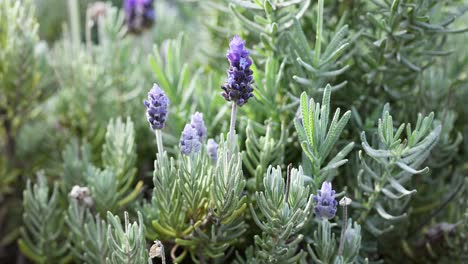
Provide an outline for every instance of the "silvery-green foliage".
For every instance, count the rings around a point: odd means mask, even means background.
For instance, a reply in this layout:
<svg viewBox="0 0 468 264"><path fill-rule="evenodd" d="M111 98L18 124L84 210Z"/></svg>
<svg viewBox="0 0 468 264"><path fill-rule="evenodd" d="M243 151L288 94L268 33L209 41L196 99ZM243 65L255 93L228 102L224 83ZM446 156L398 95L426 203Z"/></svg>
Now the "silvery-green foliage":
<svg viewBox="0 0 468 264"><path fill-rule="evenodd" d="M115 180L118 187L118 192L114 196L121 198L118 202L120 206L124 206L135 198L141 187L141 183L138 183L136 187L132 190L132 186L136 179L136 162L137 156L136 151L135 134L133 122L128 117L124 123L119 117L115 120L111 119L108 125L102 153L102 162L104 168L112 171L115 175Z"/></svg>
<svg viewBox="0 0 468 264"><path fill-rule="evenodd" d="M129 216L126 211L124 215L124 222L122 225L120 218L114 215L109 211L107 214L107 222L109 223L107 231L107 242L111 250L110 255L106 260L106 263L111 264L136 264L147 263L149 256L146 248L145 231L145 227L143 223L143 218L140 212L138 215L138 222L130 223Z"/></svg>
<svg viewBox="0 0 468 264"><path fill-rule="evenodd" d="M347 70L350 65L343 65L342 59L344 52L349 48L348 30L348 26L343 24L343 20L340 21L336 27L336 31L331 34L327 34L323 30L323 18L324 0L319 0L318 3L315 44L313 49L309 48L309 44L299 21L295 20L293 29L289 34L289 39L292 45L291 52L295 69L293 79L298 83L303 86L315 89L310 92L320 91L323 86ZM345 86L348 81L344 81L331 87L334 91ZM324 44L325 49L322 51L322 44Z"/></svg>
<svg viewBox="0 0 468 264"><path fill-rule="evenodd" d="M91 191L91 196L95 202L96 209L99 213L104 214L109 210L113 212L122 208L135 199L138 195L142 187L142 181L135 183L136 177L136 147L133 123L129 117L124 123L121 118L109 121L102 153L102 158L103 168L101 169L92 162L91 151L89 144L85 141L80 147L76 140L72 141L66 148L63 153L64 167L62 188L65 193L69 192L74 185L87 186Z"/></svg>
<svg viewBox="0 0 468 264"><path fill-rule="evenodd" d="M109 254L109 247L107 241L107 225L105 221L98 216L94 216L86 206L80 205L78 201L74 200L70 200L70 204L65 216L65 220L70 231L68 241L70 250L81 262L92 264L106 264L106 258Z"/></svg>
<svg viewBox="0 0 468 264"><path fill-rule="evenodd" d="M344 242L343 250L342 259L340 263L355 263L360 251L362 237L361 236L361 229L360 225L348 218L347 228L344 234Z"/></svg>
<svg viewBox="0 0 468 264"><path fill-rule="evenodd" d="M185 212L183 209L184 201L182 192L179 187L179 183L177 177L177 161L173 158L168 156L166 151L157 154L157 158L154 162L153 184L154 184L151 206L146 209L151 210L145 214L156 217L156 219L149 219L159 239L164 240L167 238L175 238L177 234L186 235L191 232L192 229L190 223L185 222L187 217ZM155 239L157 237L151 237L151 239ZM154 214L150 212L154 210Z"/></svg>
<svg viewBox="0 0 468 264"><path fill-rule="evenodd" d="M81 184L85 182L85 173L91 163L92 165L92 158L90 146L87 142L82 142L81 146L77 140L72 140L65 148L62 153L63 166L62 179L63 190L65 193L72 189L73 186Z"/></svg>
<svg viewBox="0 0 468 264"><path fill-rule="evenodd" d="M329 221L325 219L326 220L320 220L316 231L314 231L314 243L313 248L309 243L308 247L308 251L314 262L321 263L333 263L337 249L337 245L335 235L331 229L332 225Z"/></svg>
<svg viewBox="0 0 468 264"><path fill-rule="evenodd" d="M238 149L236 135L229 141L221 138L218 149L218 158L215 166L211 185L209 189L209 199L208 212L199 228L196 228L192 241L196 242L202 251L202 259L206 256L213 259L221 259L229 247L238 242L247 229L243 218L244 212L247 206L247 196L243 194L246 183L242 170L242 161L241 154Z"/></svg>
<svg viewBox="0 0 468 264"><path fill-rule="evenodd" d="M249 173L254 177L250 179L248 188L258 190L262 189L262 184L265 172L270 165L272 166L281 165L284 161L286 134L286 129L283 125L279 128L281 132L281 136L278 140L273 137L275 125L268 121L264 126L258 125L249 120L246 130L245 152L243 150L243 162ZM260 129L260 133L255 131Z"/></svg>
<svg viewBox="0 0 468 264"><path fill-rule="evenodd" d="M264 69L258 68L255 71L254 79L255 89L254 91L255 99L251 101L252 107L246 110L247 114L249 115L255 116L255 120L266 120L270 119L274 122L279 124L282 120L282 116L288 111L287 97L280 96L286 92L282 89L286 78L284 70L285 70L287 59L280 60L271 54L266 60L265 63ZM285 131L283 128L281 132ZM279 126L278 128L275 130L279 130ZM279 131L275 133L278 134Z"/></svg>
<svg viewBox="0 0 468 264"><path fill-rule="evenodd" d="M240 217L240 215L246 207L246 198L243 194L243 191L246 184L242 169L242 157L237 144L237 136L235 135L227 140L221 139L218 149L218 159L214 170L213 183L211 190L211 195L212 202L211 207L213 211L213 215L224 224L228 224Z"/></svg>
<svg viewBox="0 0 468 264"><path fill-rule="evenodd" d="M183 249L181 254L176 256L175 261L180 263L189 253L194 262L207 257L215 259L222 257L227 249L244 233L245 229L242 217L246 207L246 197L242 195L245 184L245 180L242 173L242 160L235 139L224 143L224 139L219 143L217 164L213 164L205 150L187 155L180 154L175 158L169 158L167 152L158 152L156 161L153 179L154 185L153 196L151 205L143 207L147 214L156 218L150 220L155 232L148 233L165 242L174 242Z"/></svg>
<svg viewBox="0 0 468 264"><path fill-rule="evenodd" d="M214 169L213 182L210 191L211 204L210 205L213 215L218 221L222 221L222 223L227 224L237 219L246 207L246 197L243 193L246 183L242 169L242 157L237 143L238 137L234 135L226 140L221 138L218 149L218 158Z"/></svg>
<svg viewBox="0 0 468 264"><path fill-rule="evenodd" d="M57 181L52 197L48 196L49 189L44 178L39 178L39 184L31 188L31 183L24 193L24 214L25 228L22 232L23 239L19 241L22 252L37 263L45 263L68 260L74 256L86 263L107 263L104 261L112 255L119 255L116 248L110 249L107 245L108 234L106 221L100 219L108 212L118 212L137 197L142 187L142 182L135 184L135 165L136 155L133 122L128 118L125 123L119 118L109 122L105 145L103 147L103 157L104 169L97 167L92 163L90 147L85 141L81 147L76 140L71 142L63 153L64 163L64 170L60 189L70 197L68 211L64 212L61 207ZM79 194L75 193L75 188L82 189L86 187L87 191ZM147 248L143 239L142 249ZM144 236L144 231L140 231L139 235ZM116 230L115 236L121 237Z"/></svg>
<svg viewBox="0 0 468 264"><path fill-rule="evenodd" d="M192 98L192 104L196 106L197 110L203 114L203 118L206 126L211 135L217 135L228 129L229 123L228 115L230 110L229 105L227 104L222 96L213 96L216 94L213 89L218 88L220 82L225 76L225 72L220 73L211 71L205 71L200 74L196 80L195 85L194 95ZM211 89L207 89L207 87L211 87Z"/></svg>
<svg viewBox="0 0 468 264"><path fill-rule="evenodd" d="M313 98L309 100L305 91L301 96L301 106L300 104L301 117L295 119L295 124L299 139L303 152L310 162L310 172L313 179L313 187L316 189L329 177L334 175L336 169L347 162L346 155L353 149L354 143L352 142L348 144L331 159L328 158L338 141L340 136L350 117L351 113L349 110L340 118L340 108L336 110L331 123L329 122L330 108L330 102L331 88L328 84L323 94L322 104L316 103Z"/></svg>
<svg viewBox="0 0 468 264"><path fill-rule="evenodd" d="M75 43L66 33L62 40L55 45L51 56L59 88L51 103L51 111L59 124L64 128L65 132L73 136L86 139L91 146L93 151L97 151L105 139L106 125L109 119L118 115L129 116L134 120L141 120L135 117L141 105L140 96L143 92L145 71L139 67L129 66L140 62L143 57L140 51L141 46L137 40L125 37L123 14L115 7L106 4L106 16L88 17L89 21L94 27L86 28L85 35L86 43ZM97 29L97 43L93 42L90 35L93 29ZM137 130L145 124L143 120L135 124ZM95 159L99 158L96 154Z"/></svg>
<svg viewBox="0 0 468 264"><path fill-rule="evenodd" d="M366 74L367 83L371 84L377 90L383 89L392 96L399 98L405 94L412 92L414 81L418 74L435 63L437 57L450 55L450 51L443 46L444 40L449 33L464 32L468 28L454 28L452 24L460 14L444 7L439 1L413 1L403 0L385 1L374 1L365 5L368 12L362 20L362 27L367 28L365 33L368 37L359 39L366 45L359 45L360 49L366 49L357 61Z"/></svg>
<svg viewBox="0 0 468 264"><path fill-rule="evenodd" d="M467 259L467 143L461 139L468 136L466 99L466 38L463 14L468 11L466 1L406 0L341 1L303 0L202 0L155 1L156 17L154 29L137 36L125 33L123 12L106 4L104 17L89 11L86 15L82 44L65 36L49 55L54 64L55 75L38 72L41 54L48 51L37 46L36 28L29 1L0 1L0 33L0 57L0 83L13 91L35 87L29 95L7 103L26 113L19 116L2 106L10 92L0 94L0 144L20 141L22 155L15 155L17 161L26 160L30 167L43 167L53 172L48 182L61 175L52 195L44 179L32 188L29 183L24 193L24 226L19 243L21 251L35 263L48 263L64 261L91 263L147 263L146 239L161 241L175 263L277 263L359 263L363 262L408 263L464 263ZM226 42L236 34L242 36L253 60L254 98L237 111L236 137L219 138L218 161L210 160L203 142L200 152L182 156L177 146L180 133L189 115L196 110L203 112L208 134L212 136L227 130L229 107L218 94L228 67L225 57ZM159 149L154 162L153 182L147 182L151 198L141 194L143 182L134 183L146 174L154 156L142 105L143 93L154 81L165 90L171 101L166 129L155 133L164 134L165 151ZM312 220L311 192L316 191L322 182L332 180L334 188L353 200L350 220L341 206L333 221ZM5 215L16 222L9 209L21 210L8 200L5 210L3 191L14 194L14 180L20 171L11 169L10 159L0 158L0 226ZM57 91L47 103L38 107L40 84L46 74L57 78ZM56 166L53 148L66 138L76 138L63 151L63 167ZM139 223L130 224L127 214L123 226L116 216L131 208L132 217L138 216ZM283 178L281 171L289 161L300 167ZM47 113L47 122L29 122L40 111ZM14 240L14 231L5 237L2 229L0 244ZM36 142L49 145L51 151L43 156ZM323 92L323 102L317 103L303 91L314 97ZM132 117L134 124L130 120L110 119L119 115ZM39 139L48 133L54 135L52 142ZM15 126L20 136L12 138L11 125ZM153 40L157 40L153 54L148 56ZM382 111L384 101L392 104L392 116L387 105ZM351 153L360 135L362 143ZM340 116L340 108L353 110ZM75 189L88 197L77 197ZM24 77L23 85L18 84L19 77ZM0 153L9 155L11 147ZM187 32L178 36L181 27Z"/></svg>
<svg viewBox="0 0 468 264"><path fill-rule="evenodd" d="M284 40L285 33L293 26L295 20L300 19L304 16L311 3L311 0L301 0L297 1L281 0L277 1L265 0L258 1L248 0L233 0L229 6L230 12L241 22L245 29L260 37L261 48L257 49L262 53L265 53L264 50L280 53L285 51L278 50L278 43Z"/></svg>
<svg viewBox="0 0 468 264"><path fill-rule="evenodd" d="M458 149L463 140L461 132L454 130L454 125L457 118L457 114L451 110L445 110L439 114L437 119L434 122L436 126L441 125L441 130L439 139L431 155L428 159L428 164L430 164L432 168L443 168L452 161L455 157Z"/></svg>
<svg viewBox="0 0 468 264"><path fill-rule="evenodd" d="M37 263L65 263L70 260L71 255L68 255L68 249L63 231L64 227L63 210L60 206L58 186L56 182L51 194L44 175L38 174L39 183L33 185L28 181L27 186L23 193L23 204L25 212L23 214L23 220L25 224L21 231L21 238L18 242L19 247L26 256Z"/></svg>
<svg viewBox="0 0 468 264"><path fill-rule="evenodd" d="M41 73L38 69L41 65L40 61L43 54L40 53L39 42L37 31L39 26L34 16L34 8L30 0L17 1L11 0L5 0L0 3L0 26L2 30L0 32L0 76L1 92L0 101L0 115L2 122L2 126L8 136L14 137L20 125L34 114L33 110L37 105L43 90L40 85Z"/></svg>
<svg viewBox="0 0 468 264"><path fill-rule="evenodd" d="M183 109L188 102L193 88L194 90L193 84L189 86L191 79L197 78L190 73L189 64L185 62L185 56L183 46L186 39L182 33L177 38L172 40L168 40L161 45L155 45L153 49L153 56L151 56L149 61L155 75L158 84L166 93L172 103L181 109Z"/></svg>
<svg viewBox="0 0 468 264"><path fill-rule="evenodd" d="M257 235L254 237L256 249L255 250L255 258L250 261L253 263L296 263L305 256L305 252L301 250L297 252L298 247L304 236L300 232L309 219L312 212L312 196L310 193L310 187L304 184L304 175L301 168L297 169L292 169L288 168L288 175L285 183L282 175L280 167L274 168L270 166L267 171L267 174L263 181L264 187L264 191L256 192L256 206L260 211L255 210L253 204L250 204L250 210L254 220L257 225L262 231L262 236Z"/></svg>
<svg viewBox="0 0 468 264"><path fill-rule="evenodd" d="M119 197L117 194L118 190L118 183L116 175L113 171L106 169L103 170L89 165L85 173L86 185L89 186L93 199L95 202L96 209L99 213L103 214L108 211L113 211L117 209L117 204Z"/></svg>
<svg viewBox="0 0 468 264"><path fill-rule="evenodd" d="M288 96L282 96L282 89L284 77L284 69L286 66L286 58L281 61L271 55L266 59L264 70L260 69L255 70L256 74L254 75L255 85L254 93L256 98L249 103L249 108L242 109L249 118L247 122L240 120L243 127L246 122L245 137L245 151L243 151L243 157L244 163L250 175L255 176L248 182L249 189L254 186L257 190L261 188L264 175L268 166L270 165L274 166L282 164L286 153L286 142L289 136L289 127L283 120L285 115L289 114L291 105L288 105ZM258 123L254 120L266 120L262 123Z"/></svg>
<svg viewBox="0 0 468 264"><path fill-rule="evenodd" d="M355 221L353 226L352 219L348 219L348 222L346 230L344 234L343 242L343 251L341 256L338 251L338 243L341 243L336 238L332 230L333 224L326 220L320 220L316 231L314 231L314 240L312 245L308 243L307 249L314 263L325 264L325 263L344 264L348 264L357 263L357 259L361 246L361 227Z"/></svg>
<svg viewBox="0 0 468 264"><path fill-rule="evenodd" d="M194 95L201 84L203 86L202 90L206 90L205 84L199 82L200 74L200 70L195 71L190 65L190 54L186 42L190 41L182 32L177 38L166 40L161 44L153 46L153 55L149 58L149 63L153 72L158 85L165 91L171 103L168 118L172 120L166 124L172 133L165 133L165 144L170 145L177 145L179 137L174 135L181 131L186 121L186 116L195 109L197 103L197 99ZM171 154L176 150L168 149ZM209 97L212 98L211 94Z"/></svg>
<svg viewBox="0 0 468 264"><path fill-rule="evenodd" d="M407 217L405 206L416 191L415 189L409 190L404 187L415 174L427 173L428 168L419 169L438 141L441 130L441 125L433 126L434 113L424 117L419 113L416 125L413 130L411 124L400 124L398 128L394 127L393 119L389 112L388 104L384 107L382 116L378 122L378 127L375 135L377 144L373 147L368 143L365 131L361 134L362 146L366 156L361 151L360 156L362 167L357 176L361 193L356 193L356 197L362 208L358 221L365 224L366 228L375 236L381 235L384 231L388 231L394 228L391 224ZM380 218L387 220L382 225L378 226L368 218L369 213L374 210ZM406 139L402 141L402 135L406 128Z"/></svg>
<svg viewBox="0 0 468 264"><path fill-rule="evenodd" d="M25 155L27 151L19 151L19 146L32 149L33 144L41 140L22 141L18 136L35 120L41 120L40 113L40 104L48 94L48 90L43 86L48 67L46 57L47 47L45 43L41 43L37 32L39 27L35 15L35 9L31 0L6 0L0 2L0 150L0 201L2 208L0 214L0 224L3 228L0 232L1 244L10 244L17 236L18 226L21 213L17 208L21 208L21 190L25 185L25 176L38 169L40 159L45 157L38 158L37 153L29 153ZM45 134L39 133L34 133L40 138Z"/></svg>
<svg viewBox="0 0 468 264"><path fill-rule="evenodd" d="M206 201L206 197L208 196L212 173L210 163L207 155L197 155L193 153L189 156L181 155L180 157L183 161L180 162L180 168L177 175L179 186L182 192L183 198L186 202L187 212L195 222L201 218L200 216L205 213L203 208Z"/></svg>

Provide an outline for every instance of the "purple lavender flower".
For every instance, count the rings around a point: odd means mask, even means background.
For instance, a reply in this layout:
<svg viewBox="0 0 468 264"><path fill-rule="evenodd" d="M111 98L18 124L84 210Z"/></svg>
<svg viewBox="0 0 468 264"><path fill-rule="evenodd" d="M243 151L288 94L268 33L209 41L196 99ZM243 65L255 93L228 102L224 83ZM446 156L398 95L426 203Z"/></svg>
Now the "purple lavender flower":
<svg viewBox="0 0 468 264"><path fill-rule="evenodd" d="M206 146L208 154L213 161L215 162L217 161L217 157L218 145L215 140L211 139L208 139L207 146Z"/></svg>
<svg viewBox="0 0 468 264"><path fill-rule="evenodd" d="M201 148L201 144L199 136L197 130L190 124L186 124L183 131L181 136L180 143L181 152L186 155L190 155L192 153L197 153L199 152Z"/></svg>
<svg viewBox="0 0 468 264"><path fill-rule="evenodd" d="M130 32L136 33L140 33L143 29L148 28L154 23L155 17L155 13L153 5L153 0L125 0L124 4L125 18L127 26Z"/></svg>
<svg viewBox="0 0 468 264"><path fill-rule="evenodd" d="M332 188L332 184L329 182L323 182L322 186L317 195L314 195L313 199L315 204L314 210L317 217L329 219L333 218L335 216L337 209L337 202L334 197L335 192Z"/></svg>
<svg viewBox="0 0 468 264"><path fill-rule="evenodd" d="M248 98L253 97L253 89L251 85L253 81L253 73L250 68L252 61L249 56L249 51L245 47L245 43L237 34L229 43L230 48L228 51L226 56L230 63L230 67L228 71L228 77L224 84L220 87L223 89L222 96L228 101L234 101L237 105L241 106L248 102Z"/></svg>
<svg viewBox="0 0 468 264"><path fill-rule="evenodd" d="M148 93L148 100L145 100L144 103L147 109L146 113L147 119L151 126L153 130L165 128L164 127L167 116L168 111L169 100L162 89L156 84L155 84Z"/></svg>
<svg viewBox="0 0 468 264"><path fill-rule="evenodd" d="M192 116L190 125L197 130L197 134L201 143L204 142L207 136L207 131L203 118L203 114L198 112L197 112Z"/></svg>

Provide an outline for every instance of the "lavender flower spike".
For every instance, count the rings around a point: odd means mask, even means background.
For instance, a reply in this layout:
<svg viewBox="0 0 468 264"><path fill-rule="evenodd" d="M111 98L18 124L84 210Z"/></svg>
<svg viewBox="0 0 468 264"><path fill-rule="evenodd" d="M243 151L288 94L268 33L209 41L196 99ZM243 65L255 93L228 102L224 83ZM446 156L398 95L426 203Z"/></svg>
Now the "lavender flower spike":
<svg viewBox="0 0 468 264"><path fill-rule="evenodd" d="M200 152L201 148L201 143L196 129L190 124L186 124L183 131L181 136L180 143L181 152L186 155L190 155L192 153L196 153Z"/></svg>
<svg viewBox="0 0 468 264"><path fill-rule="evenodd" d="M336 213L337 209L337 202L334 197L335 192L332 188L332 184L329 182L323 182L322 186L317 195L314 195L313 199L315 204L314 211L317 217L328 219L330 219L334 217Z"/></svg>
<svg viewBox="0 0 468 264"><path fill-rule="evenodd" d="M207 146L206 146L208 154L213 161L215 162L217 161L217 157L218 145L215 140L211 139L208 139Z"/></svg>
<svg viewBox="0 0 468 264"><path fill-rule="evenodd" d="M203 114L198 112L197 112L192 116L190 125L197 130L197 134L201 143L204 142L207 136L207 131L203 118Z"/></svg>
<svg viewBox="0 0 468 264"><path fill-rule="evenodd" d="M156 84L155 84L148 93L148 100L143 101L147 109L146 113L147 119L150 125L153 130L165 128L164 127L167 117L168 110L169 100L162 89Z"/></svg>
<svg viewBox="0 0 468 264"><path fill-rule="evenodd" d="M233 101L239 106L241 106L248 102L249 98L253 96L253 89L251 85L253 81L253 73L250 68L252 61L249 56L249 51L245 47L245 43L237 34L229 43L230 48L228 51L226 56L230 63L230 67L228 71L228 77L224 84L220 87L223 89L222 96L228 101Z"/></svg>
<svg viewBox="0 0 468 264"><path fill-rule="evenodd" d="M153 5L153 0L125 0L124 4L125 18L128 30L134 33L139 33L143 31L143 29L151 27L154 22L155 18L155 11Z"/></svg>

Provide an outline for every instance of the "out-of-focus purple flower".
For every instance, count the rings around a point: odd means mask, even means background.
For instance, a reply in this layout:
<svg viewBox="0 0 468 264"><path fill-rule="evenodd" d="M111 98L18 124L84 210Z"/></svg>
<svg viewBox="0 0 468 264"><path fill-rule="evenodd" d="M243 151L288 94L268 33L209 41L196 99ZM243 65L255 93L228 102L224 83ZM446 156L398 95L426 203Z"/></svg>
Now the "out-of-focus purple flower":
<svg viewBox="0 0 468 264"><path fill-rule="evenodd" d="M230 63L230 67L228 71L228 77L224 84L220 87L223 89L222 96L228 101L234 101L237 105L241 106L248 102L249 98L253 97L253 90L252 86L253 78L253 73L250 68L252 61L249 56L249 51L245 47L245 43L237 34L230 42L229 46L230 46L226 56Z"/></svg>
<svg viewBox="0 0 468 264"><path fill-rule="evenodd" d="M160 129L164 128L167 116L168 110L169 100L162 89L156 84L155 84L148 93L148 100L145 100L144 103L147 109L146 113L147 119L151 126L152 130Z"/></svg>
<svg viewBox="0 0 468 264"><path fill-rule="evenodd" d="M208 154L213 161L215 162L217 161L217 157L218 145L215 140L211 139L208 139L207 146L206 146Z"/></svg>
<svg viewBox="0 0 468 264"><path fill-rule="evenodd" d="M151 27L154 22L155 18L155 11L153 5L153 0L125 0L124 3L125 18L127 26L130 32L136 33L140 33L143 29Z"/></svg>
<svg viewBox="0 0 468 264"><path fill-rule="evenodd" d="M318 194L314 195L313 199L315 204L314 211L317 217L329 219L333 218L335 216L337 209L337 202L334 197L335 192L332 188L332 184L329 182L323 182L320 190L318 190Z"/></svg>
<svg viewBox="0 0 468 264"><path fill-rule="evenodd" d="M201 143L196 129L190 124L186 124L183 131L181 136L180 143L181 152L186 155L190 155L192 153L196 153L200 152L201 148Z"/></svg>
<svg viewBox="0 0 468 264"><path fill-rule="evenodd" d="M192 116L190 125L197 130L197 134L201 143L204 142L207 136L207 131L203 118L203 114L198 112L197 112Z"/></svg>

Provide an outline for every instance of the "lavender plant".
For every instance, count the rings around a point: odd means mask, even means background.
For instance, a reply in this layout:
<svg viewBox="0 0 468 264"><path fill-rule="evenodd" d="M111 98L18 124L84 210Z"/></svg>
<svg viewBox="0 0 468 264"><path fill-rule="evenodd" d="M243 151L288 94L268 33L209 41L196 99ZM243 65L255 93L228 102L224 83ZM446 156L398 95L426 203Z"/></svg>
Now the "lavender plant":
<svg viewBox="0 0 468 264"><path fill-rule="evenodd" d="M133 253L126 246L122 249L114 247L113 240L109 243L108 224L114 224L113 228L117 228L115 217L111 212L119 213L138 197L142 186L142 182L135 183L135 165L136 157L134 139L134 126L129 118L125 123L120 119L109 121L106 137L106 142L103 147L103 168L96 167L92 162L89 145L85 143L80 147L76 140L72 142L63 153L65 165L60 188L57 181L54 187L54 191L49 199L49 190L45 177L40 178L40 185L33 188L28 187L23 194L25 206L25 212L23 216L26 227L21 233L22 238L18 241L22 252L37 263L62 262L70 261L73 257L88 263L106 263L107 259L121 258L121 254L127 254L129 259L133 259ZM128 246L140 252L145 252L146 243L133 245L135 241L131 239ZM68 206L68 211L59 204L60 200L65 195ZM126 235L140 237L133 234L120 235L123 231L120 228L115 234L120 240ZM102 220L108 213L107 222ZM43 233L53 235L51 237ZM55 231L46 231L50 229Z"/></svg>
<svg viewBox="0 0 468 264"><path fill-rule="evenodd" d="M25 211L23 217L25 227L21 229L21 238L18 242L19 247L25 255L36 263L47 263L54 262L65 263L70 260L70 256L67 251L67 245L62 241L65 241L63 229L64 229L64 221L61 215L63 211L60 207L59 202L58 185L55 183L52 194L49 193L49 188L47 185L45 175L39 175L39 183L32 186L31 182L28 181L26 189L23 194L23 203Z"/></svg>
<svg viewBox="0 0 468 264"><path fill-rule="evenodd" d="M297 263L305 256L305 252L301 250L298 252L299 245L304 238L300 231L309 220L312 204L312 197L309 186L304 185L304 176L301 168L297 169L288 168L288 172L286 183L283 179L280 168L275 169L269 166L264 182L265 191L256 194L258 206L265 220L261 220L251 205L250 207L253 218L262 231L262 236L255 236L255 256L247 262L254 263L260 262L271 263Z"/></svg>
<svg viewBox="0 0 468 264"><path fill-rule="evenodd" d="M180 262L189 254L193 260L201 261L207 258L221 258L226 250L245 230L241 213L246 207L244 200L240 196L245 184L241 169L241 156L237 149L236 138L234 134L225 144L222 140L215 150L217 159L215 164L209 157L215 154L206 152L202 146L207 136L202 114L196 112L182 132L180 143L180 154L170 159L162 144L162 134L160 130L155 131L157 140L158 150L153 179L154 187L152 202L144 207L148 215L155 216L155 219L149 219L154 229L154 234L150 233L151 239L157 238L167 243L175 243L174 250L180 247L181 253L172 252L173 261Z"/></svg>
<svg viewBox="0 0 468 264"><path fill-rule="evenodd" d="M119 218L108 211L107 220L109 223L107 235L107 242L110 246L112 252L109 257L106 258L106 263L126 263L133 264L146 262L148 258L148 253L146 249L146 243L144 235L145 232L141 214L138 214L139 222L130 223L128 213L125 212L123 228Z"/></svg>
<svg viewBox="0 0 468 264"><path fill-rule="evenodd" d="M27 176L31 174L40 167L41 161L48 158L48 154L38 158L38 154L30 150L35 148L44 150L48 150L44 132L36 132L34 137L25 136L39 123L44 122L43 110L40 105L50 94L50 90L45 86L51 80L47 77L50 73L47 57L47 45L38 38L38 25L35 15L35 9L32 1L13 1L9 0L0 2L0 175L0 201L1 205L0 222L2 227L1 234L0 251L4 251L4 246L13 242L18 236L19 222L18 220L21 216L21 191L26 185Z"/></svg>
<svg viewBox="0 0 468 264"><path fill-rule="evenodd" d="M311 167L310 172L313 177L315 187L321 186L325 179L333 175L334 171L347 162L346 155L352 150L354 143L352 142L348 144L334 157L324 166L325 161L336 143L346 124L350 118L350 111L347 111L340 119L340 108L336 110L333 118L329 126L330 101L331 87L328 85L325 89L323 96L322 104L315 103L313 99L308 100L306 92L301 95L301 116L295 120L295 124L301 146L310 163L305 162Z"/></svg>
<svg viewBox="0 0 468 264"><path fill-rule="evenodd" d="M32 114L19 117L15 111L0 111L0 117L18 127L16 162L30 156L34 166L23 170L8 159L9 148L0 151L5 158L0 158L0 200L25 185L21 221L6 209L20 207L0 205L0 220L9 218L22 224L17 244L22 254L34 263L414 263L463 263L467 261L467 176L468 131L464 99L468 93L466 36L467 1L400 0L384 1L239 0L175 1L126 0L119 4L121 9L102 3L91 4L87 10L77 10L76 1L70 1L70 30L48 50L33 52L39 41L34 30L37 26L28 11L29 1L1 2L0 25L0 55L10 59L0 61L0 85L8 88L0 104ZM49 86L56 91L44 104L40 95L14 97L16 89L28 91L31 84L41 87L35 78L43 71L41 53L49 56L55 73ZM0 239L0 263L3 257L2 245L16 239L15 231L8 226L9 236ZM35 168L45 168L45 173L36 180L25 181ZM8 146L9 133L3 126L0 131L2 146ZM32 122L37 112L44 113L42 127ZM22 64L19 46L32 56ZM81 12L85 18L85 28L77 27ZM41 153L43 145L49 145L47 155ZM17 71L27 73L23 80Z"/></svg>

